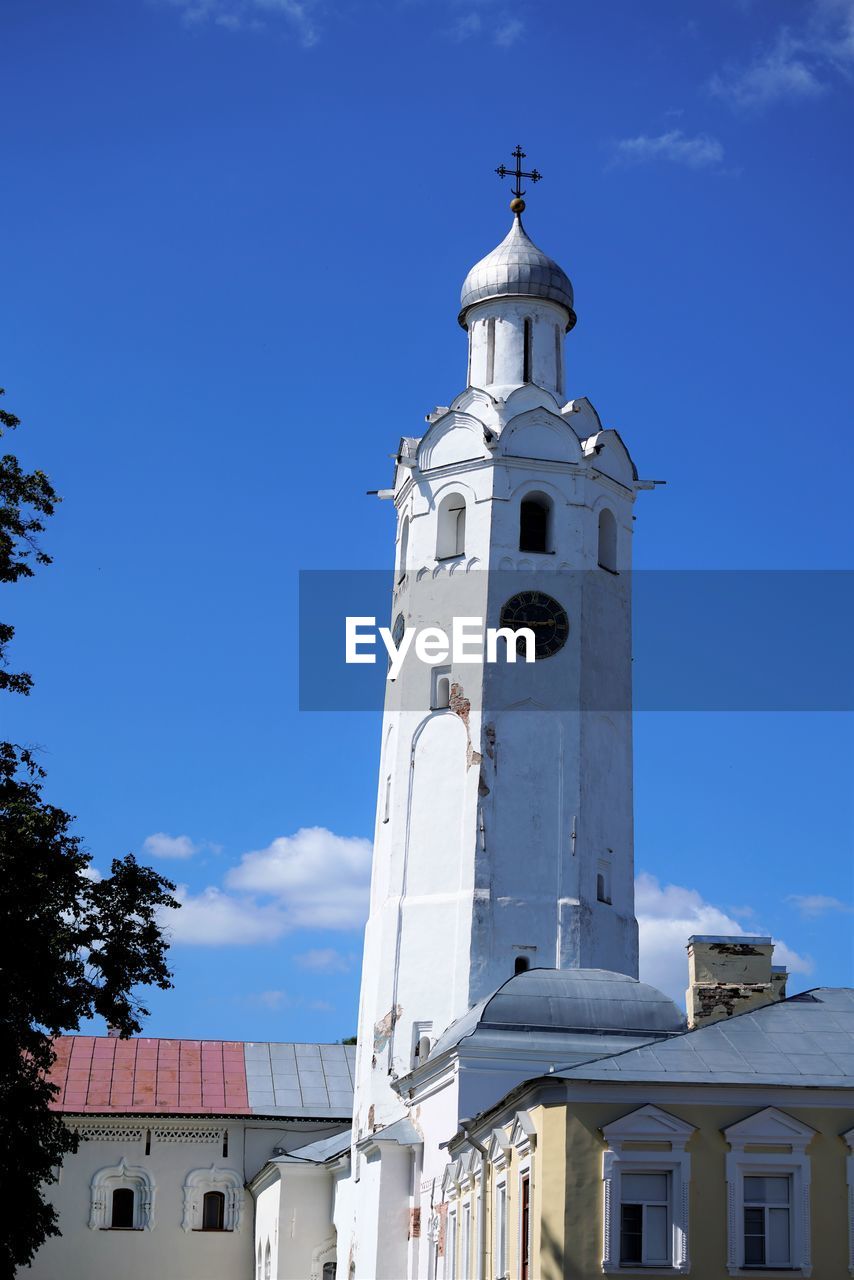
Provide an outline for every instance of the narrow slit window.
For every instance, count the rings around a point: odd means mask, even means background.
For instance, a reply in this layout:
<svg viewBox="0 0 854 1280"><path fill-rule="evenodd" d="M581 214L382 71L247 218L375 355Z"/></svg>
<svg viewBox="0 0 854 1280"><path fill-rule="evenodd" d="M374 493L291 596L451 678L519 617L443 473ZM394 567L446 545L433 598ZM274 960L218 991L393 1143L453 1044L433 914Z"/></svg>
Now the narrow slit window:
<svg viewBox="0 0 854 1280"><path fill-rule="evenodd" d="M486 379L486 384L491 384L494 380L495 346L495 317L490 317L487 321Z"/></svg>
<svg viewBox="0 0 854 1280"><path fill-rule="evenodd" d="M563 350L562 337L560 325L555 325L555 387L557 392L560 393L563 385Z"/></svg>
<svg viewBox="0 0 854 1280"><path fill-rule="evenodd" d="M524 343L523 364L523 382L528 383L532 382L532 323L530 318L525 318L523 339Z"/></svg>
<svg viewBox="0 0 854 1280"><path fill-rule="evenodd" d="M528 956L524 955L520 955L515 958L514 965L514 975L518 975L527 972L530 968L530 960Z"/></svg>
<svg viewBox="0 0 854 1280"><path fill-rule="evenodd" d="M530 1274L530 1183L530 1177L526 1174L521 1178L520 1198L520 1280L529 1280Z"/></svg>
<svg viewBox="0 0 854 1280"><path fill-rule="evenodd" d="M390 773L386 777L384 792L383 809L383 823L387 823L390 818L390 802L392 782L392 777Z"/></svg>
<svg viewBox="0 0 854 1280"><path fill-rule="evenodd" d="M520 551L539 553L548 553L551 549L550 545L551 537L551 503L544 495L530 495L522 500L520 507L520 532L519 547Z"/></svg>
<svg viewBox="0 0 854 1280"><path fill-rule="evenodd" d="M603 507L599 514L598 529L598 566L612 573L617 573L617 529L616 520L610 509Z"/></svg>
<svg viewBox="0 0 854 1280"><path fill-rule="evenodd" d="M398 577L398 582L402 582L406 575L408 559L409 521L408 516L405 516L402 523L401 530L399 550Z"/></svg>
<svg viewBox="0 0 854 1280"><path fill-rule="evenodd" d="M114 1230L130 1230L134 1228L135 1204L134 1190L130 1188L115 1188L112 1193L111 1214L110 1227Z"/></svg>

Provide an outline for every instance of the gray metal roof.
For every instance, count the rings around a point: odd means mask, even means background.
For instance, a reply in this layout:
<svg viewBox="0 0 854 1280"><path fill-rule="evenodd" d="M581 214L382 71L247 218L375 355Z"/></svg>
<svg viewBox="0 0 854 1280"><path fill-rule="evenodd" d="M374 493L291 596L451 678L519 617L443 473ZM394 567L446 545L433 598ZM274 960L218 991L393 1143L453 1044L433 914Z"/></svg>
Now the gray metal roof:
<svg viewBox="0 0 854 1280"><path fill-rule="evenodd" d="M685 1018L673 1001L657 990L626 975L598 969L533 969L510 978L494 993L475 1006L448 1028L433 1047L432 1058L466 1039L496 1031L503 1039L522 1032L529 1042L546 1042L557 1034L573 1036L589 1046L589 1036L596 1035L603 1043L603 1052L610 1052L613 1041L626 1036L647 1040L682 1032Z"/></svg>
<svg viewBox="0 0 854 1280"><path fill-rule="evenodd" d="M279 1164L312 1162L318 1164L322 1164L339 1157L349 1149L352 1137L350 1127L340 1133L317 1141L278 1157L270 1162Z"/></svg>
<svg viewBox="0 0 854 1280"><path fill-rule="evenodd" d="M573 287L567 275L560 266L535 246L523 228L520 217L516 216L510 231L500 244L469 271L462 288L460 322L465 326L465 311L474 304L489 299L507 296L532 296L554 301L564 306L569 313L569 327L575 322Z"/></svg>
<svg viewBox="0 0 854 1280"><path fill-rule="evenodd" d="M766 1084L790 1086L854 1087L854 988L819 988L787 999L662 1041L559 1071L561 1078L572 1079L675 1083Z"/></svg>
<svg viewBox="0 0 854 1280"><path fill-rule="evenodd" d="M250 1110L256 1114L348 1119L352 1116L355 1049L353 1045L246 1042L244 1048L246 1078Z"/></svg>

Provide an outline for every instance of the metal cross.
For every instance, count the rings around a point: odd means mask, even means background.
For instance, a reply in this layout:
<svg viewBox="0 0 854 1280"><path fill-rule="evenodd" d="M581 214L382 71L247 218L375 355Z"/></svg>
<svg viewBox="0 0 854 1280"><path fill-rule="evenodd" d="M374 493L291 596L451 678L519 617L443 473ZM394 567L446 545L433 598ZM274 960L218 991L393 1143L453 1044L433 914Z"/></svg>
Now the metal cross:
<svg viewBox="0 0 854 1280"><path fill-rule="evenodd" d="M521 161L526 158L526 154L518 144L512 153L516 163L515 169L508 169L503 163L495 171L502 179L506 176L515 177L515 184L513 190L514 197L519 200L525 193L521 185L521 180L526 177L534 183L538 182L544 176L535 169L528 171L523 171L521 167Z"/></svg>

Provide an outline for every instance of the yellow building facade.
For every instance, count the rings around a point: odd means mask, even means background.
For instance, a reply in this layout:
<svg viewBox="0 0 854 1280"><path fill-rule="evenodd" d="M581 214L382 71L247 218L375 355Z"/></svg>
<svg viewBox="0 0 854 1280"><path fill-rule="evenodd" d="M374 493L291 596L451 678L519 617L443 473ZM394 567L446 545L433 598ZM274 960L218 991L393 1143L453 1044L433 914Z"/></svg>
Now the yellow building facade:
<svg viewBox="0 0 854 1280"><path fill-rule="evenodd" d="M676 1037L653 1050L639 1049L527 1082L458 1133L448 1147L435 1280L589 1280L602 1275L647 1276L691 1275L699 1280L726 1280L731 1276L843 1278L854 1274L854 1095L842 1072L854 1064L847 1056L847 1023L854 1031L854 992L816 992L805 1021L801 998ZM763 1067L748 1083L750 1058ZM743 1062L733 1060L732 1046L740 1045Z"/></svg>

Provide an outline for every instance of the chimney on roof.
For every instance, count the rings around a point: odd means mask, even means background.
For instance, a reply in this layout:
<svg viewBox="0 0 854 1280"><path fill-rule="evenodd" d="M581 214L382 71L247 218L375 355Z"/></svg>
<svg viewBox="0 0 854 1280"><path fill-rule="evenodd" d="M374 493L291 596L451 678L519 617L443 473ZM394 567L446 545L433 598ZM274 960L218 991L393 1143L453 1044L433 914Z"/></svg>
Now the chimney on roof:
<svg viewBox="0 0 854 1280"><path fill-rule="evenodd" d="M770 937L730 936L694 936L688 941L689 984L686 996L689 1030L784 999L788 974L783 966L772 966L773 943Z"/></svg>

